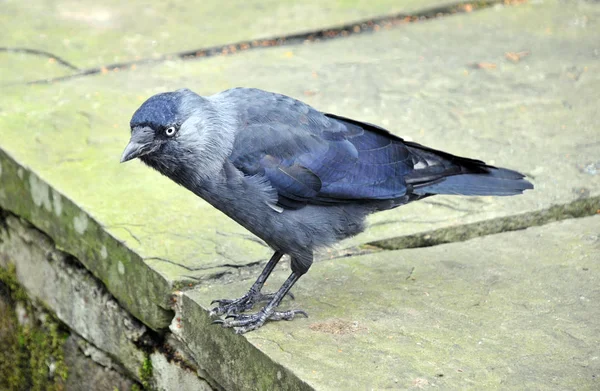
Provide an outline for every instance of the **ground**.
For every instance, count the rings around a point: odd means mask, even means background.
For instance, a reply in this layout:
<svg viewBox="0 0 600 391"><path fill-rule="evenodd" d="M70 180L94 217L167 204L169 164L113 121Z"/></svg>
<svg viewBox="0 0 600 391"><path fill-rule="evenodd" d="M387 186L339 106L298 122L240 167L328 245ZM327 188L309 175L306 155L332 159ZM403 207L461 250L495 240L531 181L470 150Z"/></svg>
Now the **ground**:
<svg viewBox="0 0 600 391"><path fill-rule="evenodd" d="M19 281L31 296L39 295L61 321L143 381L136 370L151 360L111 317L103 320L119 345L101 340L81 319L103 319L104 313L92 306L89 313L72 311L58 292L81 292L72 281L104 289L102 297L119 305L118 315L135 322L137 331L175 338L199 373L215 387L314 389L366 388L523 389L596 389L600 378L598 311L600 180L600 128L596 116L600 76L600 4L584 1L477 2L449 6L438 1L382 2L351 1L323 2L190 2L164 9L137 4L38 2L26 8L11 0L0 5L0 19L11 33L0 36L1 82L0 115L0 208L14 217L8 231L24 233L16 215L48 237L45 244L73 257L84 270L64 286L60 278L45 291L36 287L48 260L16 257L0 265L14 264ZM297 301L283 304L307 310L311 318L270 324L242 337L212 324L207 312L211 299L238 296L251 284L271 253L263 243L203 201L137 162L121 166L118 159L128 139L130 114L151 94L183 87L208 95L235 86L256 87L291 95L325 111L381 125L405 139L524 172L536 187L520 197L436 197L370 217L367 232L320 253L317 262L294 290ZM290 270L284 261L266 287L274 291ZM154 371L167 361L154 354ZM5 244L5 253L24 254Z"/></svg>

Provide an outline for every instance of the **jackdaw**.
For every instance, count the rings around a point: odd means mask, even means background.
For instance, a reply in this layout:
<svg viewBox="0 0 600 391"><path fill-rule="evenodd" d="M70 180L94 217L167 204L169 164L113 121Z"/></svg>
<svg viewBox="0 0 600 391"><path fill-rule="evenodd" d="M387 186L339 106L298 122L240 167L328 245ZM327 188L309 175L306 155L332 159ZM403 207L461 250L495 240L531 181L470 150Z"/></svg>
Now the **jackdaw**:
<svg viewBox="0 0 600 391"><path fill-rule="evenodd" d="M300 101L284 95L251 88L235 88L204 97L186 89L154 95L144 102L130 120L131 138L122 155L121 163L137 158L202 198L266 242L275 252L248 293L238 299L214 300L218 305L210 312L227 317L214 321L242 333L259 328L268 320L290 320L300 314L307 316L303 310L278 311L277 307L296 282L312 266L314 250L360 233L365 227L364 218L371 213L390 209L437 194L476 196L507 196L519 194L534 187L519 172L487 165L481 161L457 156L401 139L379 126L332 114L323 113ZM267 295L260 292L265 282L284 253L291 257L291 274L276 293ZM265 299L268 303L255 314L241 314Z"/></svg>

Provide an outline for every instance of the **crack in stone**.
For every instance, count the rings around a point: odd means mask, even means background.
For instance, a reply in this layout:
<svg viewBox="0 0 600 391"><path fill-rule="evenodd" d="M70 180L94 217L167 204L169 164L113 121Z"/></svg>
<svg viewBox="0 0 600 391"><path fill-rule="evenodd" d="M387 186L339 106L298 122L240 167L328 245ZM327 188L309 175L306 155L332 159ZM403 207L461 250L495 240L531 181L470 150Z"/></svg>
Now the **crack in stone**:
<svg viewBox="0 0 600 391"><path fill-rule="evenodd" d="M292 356L292 354L284 349L280 343L276 341L262 337L258 336L254 336L255 339L258 339L274 345L278 347L281 352L285 353L290 356Z"/></svg>
<svg viewBox="0 0 600 391"><path fill-rule="evenodd" d="M28 48L20 47L0 47L0 52L17 53L25 53L48 58L55 61L59 64L64 66L72 70L79 71L81 69L67 61L58 56L46 51Z"/></svg>
<svg viewBox="0 0 600 391"><path fill-rule="evenodd" d="M414 270L415 272L415 267L413 266L409 272L406 278L404 279L407 280L408 280L412 278L413 276Z"/></svg>
<svg viewBox="0 0 600 391"><path fill-rule="evenodd" d="M455 211L460 212L464 212L469 215L472 214L477 214L477 212L473 210L469 209L462 208L454 206L449 203L436 201L430 201L426 200L422 202L429 205L430 205L442 207Z"/></svg>
<svg viewBox="0 0 600 391"><path fill-rule="evenodd" d="M268 246L264 241L259 238L252 235L239 233L230 233L222 232L218 230L214 232L218 235L226 237L240 237L240 238L254 242L264 247L268 247Z"/></svg>
<svg viewBox="0 0 600 391"><path fill-rule="evenodd" d="M528 212L514 216L510 216L457 226L444 228L432 231L375 241L363 244L357 247L342 249L333 254L320 253L316 257L314 262L328 261L337 259L371 254L383 251L390 251L411 248L429 247L442 244L465 241L473 238L535 227L558 221L574 218L579 218L598 214L600 210L600 196L591 198L581 199L565 205L556 205L542 211ZM264 261L256 261L243 264L235 264L227 263L213 266L192 268L164 258L156 257L150 257L143 260L155 259L180 266L189 271L204 271L217 270L221 268L229 268L237 270L256 267L264 263ZM231 273L221 272L215 279L220 278ZM406 279L410 279L415 268L413 268ZM201 280L193 277L197 281Z"/></svg>
<svg viewBox="0 0 600 391"><path fill-rule="evenodd" d="M141 245L142 243L140 239L134 234L133 233L130 229L123 225L108 225L110 226L105 226L105 228L111 229L122 229L126 231L129 235Z"/></svg>
<svg viewBox="0 0 600 391"><path fill-rule="evenodd" d="M176 59L187 60L206 58L218 56L231 55L249 50L298 45L308 43L314 43L347 37L359 34L372 33L407 24L450 16L456 14L469 13L489 8L497 4L512 5L517 5L527 0L481 0L479 1L463 1L408 13L401 13L373 18L332 27L300 33L295 33L264 39L251 40L161 55L156 57L110 64L81 70L73 74L52 78L34 80L23 83L11 83L15 84L48 84L106 72L126 70L134 68L138 65L154 64Z"/></svg>
<svg viewBox="0 0 600 391"><path fill-rule="evenodd" d="M484 221L439 229L432 231L375 241L366 244L383 250L394 250L435 246L440 244L465 241L477 237L524 229L567 219L591 216L600 213L600 196L596 197L585 198L563 205L556 205L540 211L528 212L519 215L497 218Z"/></svg>
<svg viewBox="0 0 600 391"><path fill-rule="evenodd" d="M184 265L172 260L166 258L160 257L149 257L143 258L144 261L151 260L157 260L163 262L169 263L174 265L179 266L189 271L204 271L217 269L222 268L227 268L240 269L248 267L253 267L259 265L265 261L255 261L244 264L239 265L230 263L226 263L213 266L201 267L192 267ZM194 279L199 280L195 276Z"/></svg>

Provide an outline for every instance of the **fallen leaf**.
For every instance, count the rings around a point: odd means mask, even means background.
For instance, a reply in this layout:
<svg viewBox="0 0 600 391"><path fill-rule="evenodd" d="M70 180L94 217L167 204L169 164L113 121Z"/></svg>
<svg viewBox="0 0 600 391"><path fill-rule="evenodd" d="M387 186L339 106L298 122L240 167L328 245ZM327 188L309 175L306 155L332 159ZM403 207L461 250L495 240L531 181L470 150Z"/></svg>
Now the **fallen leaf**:
<svg viewBox="0 0 600 391"><path fill-rule="evenodd" d="M472 67L478 69L494 69L498 66L496 64L488 62L478 62L480 63L476 63L472 64Z"/></svg>
<svg viewBox="0 0 600 391"><path fill-rule="evenodd" d="M531 53L528 51L523 51L519 52L507 52L505 53L505 57L509 60L516 63L517 62L518 62L523 58L529 55Z"/></svg>

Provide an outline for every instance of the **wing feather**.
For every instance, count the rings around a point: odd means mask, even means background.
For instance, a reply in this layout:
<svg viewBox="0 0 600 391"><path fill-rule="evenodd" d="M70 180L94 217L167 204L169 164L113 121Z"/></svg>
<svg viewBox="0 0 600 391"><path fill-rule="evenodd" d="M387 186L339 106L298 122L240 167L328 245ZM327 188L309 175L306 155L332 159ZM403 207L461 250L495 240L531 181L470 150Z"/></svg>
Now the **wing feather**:
<svg viewBox="0 0 600 391"><path fill-rule="evenodd" d="M230 159L235 166L247 175L264 175L279 194L281 206L296 207L310 203L339 203L397 198L406 194L406 186L402 177L412 169L408 151L399 139L391 139L388 135L369 132L354 123L344 122L324 114L303 103L288 97L256 90L244 90L244 100L238 101L237 107L243 127L237 134Z"/></svg>

